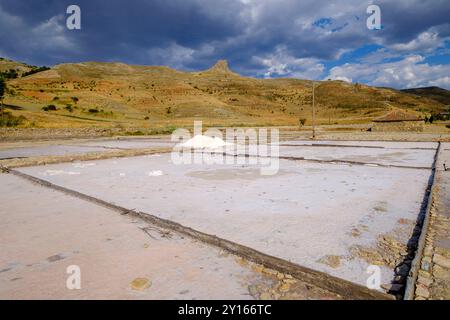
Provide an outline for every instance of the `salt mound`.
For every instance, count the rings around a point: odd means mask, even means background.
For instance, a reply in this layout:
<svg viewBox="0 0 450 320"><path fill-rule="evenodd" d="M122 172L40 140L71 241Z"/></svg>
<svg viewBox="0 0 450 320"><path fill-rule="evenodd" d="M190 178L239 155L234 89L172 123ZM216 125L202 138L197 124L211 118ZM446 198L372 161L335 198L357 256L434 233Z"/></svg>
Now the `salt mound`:
<svg viewBox="0 0 450 320"><path fill-rule="evenodd" d="M211 137L203 135L197 135L180 145L182 146L182 147L199 149L206 148L212 149L217 148L223 147L227 145L232 145L232 143L229 143L224 141L220 138L216 137Z"/></svg>
<svg viewBox="0 0 450 320"><path fill-rule="evenodd" d="M78 168L83 168L91 166L95 166L97 164L95 163L73 163L73 165L72 163L73 167Z"/></svg>
<svg viewBox="0 0 450 320"><path fill-rule="evenodd" d="M71 175L79 175L80 173L81 172L76 172L60 170L47 170L43 173L46 177L47 175L51 176L64 174Z"/></svg>
<svg viewBox="0 0 450 320"><path fill-rule="evenodd" d="M154 170L146 173L148 174L146 175L151 176L159 176L163 175L163 172L160 170Z"/></svg>

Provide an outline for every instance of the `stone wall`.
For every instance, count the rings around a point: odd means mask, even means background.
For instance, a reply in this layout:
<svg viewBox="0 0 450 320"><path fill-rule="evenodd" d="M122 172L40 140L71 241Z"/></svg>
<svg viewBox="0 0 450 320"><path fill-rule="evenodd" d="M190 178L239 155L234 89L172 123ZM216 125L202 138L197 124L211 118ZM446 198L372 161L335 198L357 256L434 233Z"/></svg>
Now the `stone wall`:
<svg viewBox="0 0 450 320"><path fill-rule="evenodd" d="M373 132L384 132L399 131L403 131L422 132L424 128L424 122L422 121L400 121L396 122L374 122L372 128L371 128Z"/></svg>
<svg viewBox="0 0 450 320"><path fill-rule="evenodd" d="M450 164L450 143L444 143L441 148L441 152L436 166L435 191L433 192L428 229L421 231L426 233L424 252L421 261L415 291L415 300L421 300L429 299L438 300L450 300L450 200L450 171L445 171L443 167L444 162L448 167Z"/></svg>

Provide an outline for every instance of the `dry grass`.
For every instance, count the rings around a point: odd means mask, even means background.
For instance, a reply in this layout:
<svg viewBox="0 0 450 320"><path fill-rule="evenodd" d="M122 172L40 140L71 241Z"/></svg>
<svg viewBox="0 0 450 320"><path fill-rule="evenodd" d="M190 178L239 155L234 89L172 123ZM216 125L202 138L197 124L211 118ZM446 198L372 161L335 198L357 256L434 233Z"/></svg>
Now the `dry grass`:
<svg viewBox="0 0 450 320"><path fill-rule="evenodd" d="M59 65L50 70L8 82L8 86L14 93L7 96L4 102L13 105L22 106L24 110L15 110L13 115L24 115L29 121L22 125L43 128L69 128L96 127L100 128L135 127L146 129L159 128L170 125L179 127L190 125L196 120L203 120L206 126L297 126L300 119L306 119L307 126L311 121L311 81L291 79L258 79L242 77L230 71L223 62L208 71L191 73L178 71L163 67L134 66L118 63L89 63ZM404 108L420 114L444 110L445 106L435 101L394 90L349 84L339 81L324 81L316 89L317 113L317 124L348 124L367 123L394 107ZM45 112L41 108L51 103L59 110ZM93 108L100 111L94 114L88 111Z"/></svg>

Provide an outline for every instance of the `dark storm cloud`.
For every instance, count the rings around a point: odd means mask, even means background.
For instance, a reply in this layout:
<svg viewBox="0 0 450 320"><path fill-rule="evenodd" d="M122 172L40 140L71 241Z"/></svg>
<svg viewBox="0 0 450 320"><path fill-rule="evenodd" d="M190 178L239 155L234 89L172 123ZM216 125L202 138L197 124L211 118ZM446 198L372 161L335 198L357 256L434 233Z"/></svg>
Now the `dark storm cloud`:
<svg viewBox="0 0 450 320"><path fill-rule="evenodd" d="M450 31L449 27L450 17L450 2L447 0L433 0L411 1L400 0L402 1L380 1L379 4L382 9L383 24L385 28L384 38L388 44L394 43L411 41L421 33L426 31L433 27L440 30L442 36L446 36Z"/></svg>
<svg viewBox="0 0 450 320"><path fill-rule="evenodd" d="M72 48L66 47L59 48L61 54L65 55L65 60L78 59L99 60L121 59L131 62L136 59L136 63L149 63L153 61L142 61L142 51L152 48L165 46L173 42L186 47L197 47L207 42L237 35L243 27L244 21L240 21L234 18L239 11L240 4L236 2L222 1L216 1L214 6L204 6L202 1L191 1L175 0L169 1L157 0L149 1L139 0L123 1L119 0L101 1L97 0L67 1L36 1L30 2L20 1L0 0L0 9L3 15L10 17L0 22L3 31L0 33L1 47L2 52L40 63L52 64L62 61L54 61L53 50L47 51L35 47L32 53L27 50L27 38L34 36L33 30L53 17L60 17L57 24L64 29L65 23L65 11L68 5L75 3L81 7L82 17L82 30L78 31L60 30L59 38L63 37L69 42L73 44ZM52 41L51 36L44 34L37 35L44 41ZM12 23L8 24L8 20L19 20ZM55 43L55 49L62 44ZM41 48L48 50L45 45Z"/></svg>
<svg viewBox="0 0 450 320"><path fill-rule="evenodd" d="M87 60L116 61L138 64L162 64L186 70L196 70L206 68L217 60L225 57L236 71L249 75L270 76L307 76L316 78L325 77L324 63L339 59L343 54L370 44L377 44L385 47L393 54L409 55L432 51L443 46L450 35L449 25L450 5L449 0L381 0L375 3L381 6L383 30L371 31L366 28L366 8L372 1L349 0L333 1L301 0L129 0L79 0L75 1L45 0L35 1L13 0L0 0L0 55L36 64L52 64ZM70 31L65 28L66 8L71 4L80 5L82 13L82 30Z"/></svg>
<svg viewBox="0 0 450 320"><path fill-rule="evenodd" d="M85 20L83 26L86 36L85 40L88 46L97 46L99 41L106 48L113 50L120 44L130 44L136 48L148 48L164 46L171 41L186 47L197 47L203 43L237 35L242 27L242 22L231 18L238 9L226 1L217 2L224 16L216 17L202 7L201 2L195 1L191 2L182 0L170 1L159 0L153 1L129 1L126 6L123 1L116 1L102 2L104 6L99 6L98 1L87 1L85 5L81 4Z"/></svg>

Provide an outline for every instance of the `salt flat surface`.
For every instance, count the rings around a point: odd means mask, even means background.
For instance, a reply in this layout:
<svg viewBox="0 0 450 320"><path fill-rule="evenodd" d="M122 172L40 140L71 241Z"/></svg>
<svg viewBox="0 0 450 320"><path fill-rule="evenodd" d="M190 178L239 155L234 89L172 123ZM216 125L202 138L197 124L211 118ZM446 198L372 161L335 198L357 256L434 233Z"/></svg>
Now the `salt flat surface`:
<svg viewBox="0 0 450 320"><path fill-rule="evenodd" d="M33 147L27 147L11 148L0 150L0 159L20 157L45 156L54 156L83 153L92 152L102 152L114 150L125 149L147 148L158 147L169 147L175 144L169 141L154 139L135 139L129 138L131 139L116 140L118 139L110 140L87 141L77 142L68 142L64 144L52 145L41 145Z"/></svg>
<svg viewBox="0 0 450 320"><path fill-rule="evenodd" d="M96 161L94 165L76 168L74 164L59 164L19 169L22 171L62 186L82 192L131 209L135 209L178 222L186 226L236 242L266 253L364 285L368 276L366 272L367 262L350 254L350 248L355 245L374 246L378 235L395 231L400 218L415 221L419 212L430 171L425 169L391 168L318 163L281 160L278 175L261 177L258 165L176 165L171 162L170 154L157 155ZM329 255L341 256L341 266L333 267L318 261ZM383 283L390 282L394 272L388 267L382 267ZM401 241L408 242L412 229L396 235ZM351 236L351 229L364 226L359 237ZM55 172L78 172L78 174L48 174L48 170ZM161 174L148 174L156 171Z"/></svg>
<svg viewBox="0 0 450 320"><path fill-rule="evenodd" d="M335 147L320 147L303 145L301 146L280 146L279 149L280 156L297 157L303 157L307 159L323 160L328 161L334 160L362 162L367 163L373 163L383 165L410 166L415 167L432 167L435 150L411 149L402 148L396 149L361 148Z"/></svg>
<svg viewBox="0 0 450 320"><path fill-rule="evenodd" d="M92 152L99 151L97 152L108 151L108 150L102 147L81 146L65 145L46 145L42 146L30 147L25 147L8 149L0 150L0 159L22 157L45 156L56 156L81 153Z"/></svg>
<svg viewBox="0 0 450 320"><path fill-rule="evenodd" d="M344 141L322 140L288 140L286 141L281 141L280 145L318 145L333 145L354 146L365 147L363 146L374 147L381 147L387 149L406 149L429 148L436 149L439 143L433 142L407 142L385 141Z"/></svg>
<svg viewBox="0 0 450 320"><path fill-rule="evenodd" d="M88 142L81 145L90 146L99 146L111 148L132 149L141 148L164 147L169 147L175 144L167 140L149 139L145 139L139 138L141 139L130 139L110 140L96 141Z"/></svg>
<svg viewBox="0 0 450 320"><path fill-rule="evenodd" d="M250 267L239 264L232 255L225 256L216 248L173 234L162 237L155 228L148 229L150 236L140 229L149 226L138 219L133 219L102 207L29 182L12 175L0 174L0 268L0 299L252 299L247 286L257 283L265 283L264 275L253 271ZM81 290L67 290L66 285L67 276L66 268L71 265L78 265L81 271ZM130 282L139 277L148 278L151 282L150 288L143 291L130 290Z"/></svg>

